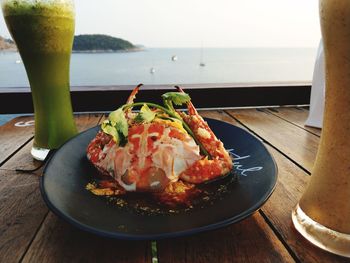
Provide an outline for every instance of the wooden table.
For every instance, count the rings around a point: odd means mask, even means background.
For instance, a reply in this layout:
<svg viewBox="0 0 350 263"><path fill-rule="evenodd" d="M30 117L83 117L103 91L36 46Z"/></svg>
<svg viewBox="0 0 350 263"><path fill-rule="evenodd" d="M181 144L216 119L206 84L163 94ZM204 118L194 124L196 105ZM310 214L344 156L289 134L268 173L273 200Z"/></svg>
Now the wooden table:
<svg viewBox="0 0 350 263"><path fill-rule="evenodd" d="M292 225L291 216L292 209L297 203L308 181L315 157L320 137L320 130L303 126L308 113L307 108L292 108L231 110L225 111L202 111L204 116L221 120L242 127L261 139L276 160L279 170L279 176L277 186L273 194L264 206L247 219L225 228L188 237L150 242L131 242L102 238L79 230L60 219L48 210L41 197L37 183L43 169L27 174L15 170L36 168L40 163L32 159L29 153L32 144L33 134L32 117L19 117L0 127L0 262L148 262L218 262L349 262L349 259L333 255L314 246L299 235ZM75 117L80 131L98 124L104 116L98 114L83 114Z"/></svg>

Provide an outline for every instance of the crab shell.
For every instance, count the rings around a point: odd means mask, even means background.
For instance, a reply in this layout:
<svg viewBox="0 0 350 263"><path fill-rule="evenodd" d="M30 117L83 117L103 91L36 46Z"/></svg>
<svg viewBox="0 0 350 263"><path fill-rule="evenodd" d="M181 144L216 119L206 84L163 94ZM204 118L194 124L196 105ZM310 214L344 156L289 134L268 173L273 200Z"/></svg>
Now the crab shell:
<svg viewBox="0 0 350 263"><path fill-rule="evenodd" d="M145 124L134 125L129 127L127 144L123 147L119 147L110 136L101 131L97 135L90 143L87 150L87 157L103 174L111 176L127 191L146 191L151 192L162 191L169 183L178 181L181 174L202 158L199 148L191 136L182 130L167 124L154 122Z"/></svg>

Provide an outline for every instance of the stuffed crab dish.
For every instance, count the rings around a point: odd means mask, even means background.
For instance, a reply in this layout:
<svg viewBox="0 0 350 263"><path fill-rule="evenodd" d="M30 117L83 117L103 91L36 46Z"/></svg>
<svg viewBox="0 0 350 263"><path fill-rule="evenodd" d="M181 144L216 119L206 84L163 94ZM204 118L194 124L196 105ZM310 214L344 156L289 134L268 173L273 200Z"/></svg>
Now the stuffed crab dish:
<svg viewBox="0 0 350 263"><path fill-rule="evenodd" d="M190 196L196 192L196 185L227 175L232 169L233 164L231 156L225 149L223 144L216 136L194 107L188 94L178 87L176 92L168 92L162 95L163 105L146 102L134 102L141 84L133 90L126 103L114 111L110 113L108 118L101 125L101 129L87 147L87 158L97 169L104 180L97 185L88 184L87 189L97 195L123 195L133 192L147 192L158 197L164 203L169 203L186 201ZM175 106L187 105L187 113L175 109Z"/></svg>

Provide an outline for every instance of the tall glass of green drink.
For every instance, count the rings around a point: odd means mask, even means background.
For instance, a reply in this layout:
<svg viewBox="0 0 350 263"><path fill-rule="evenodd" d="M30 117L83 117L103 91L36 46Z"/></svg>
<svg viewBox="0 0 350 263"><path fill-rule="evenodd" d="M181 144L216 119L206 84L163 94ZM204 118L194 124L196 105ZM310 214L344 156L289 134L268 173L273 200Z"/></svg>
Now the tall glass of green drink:
<svg viewBox="0 0 350 263"><path fill-rule="evenodd" d="M70 58L73 42L75 23L75 17L74 4L73 0L2 0L1 4L4 17L8 28L17 46L25 67L31 88L34 107L35 121L35 130L34 143L31 152L34 158L41 160L44 159L49 149L55 149L62 145L65 141L75 135L77 131L74 121L69 89L69 74Z"/></svg>

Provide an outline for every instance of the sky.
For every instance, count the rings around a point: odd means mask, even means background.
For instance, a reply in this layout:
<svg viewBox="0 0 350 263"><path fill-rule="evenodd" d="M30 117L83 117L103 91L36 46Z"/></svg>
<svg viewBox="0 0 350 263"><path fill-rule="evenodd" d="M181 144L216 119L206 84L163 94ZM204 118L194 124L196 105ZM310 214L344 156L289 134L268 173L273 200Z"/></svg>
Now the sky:
<svg viewBox="0 0 350 263"><path fill-rule="evenodd" d="M143 45L147 47L316 47L320 39L320 34L318 10L318 0L175 0L75 0L76 12L76 34L106 34L125 39L135 44ZM0 17L0 36L10 37L2 16Z"/></svg>

